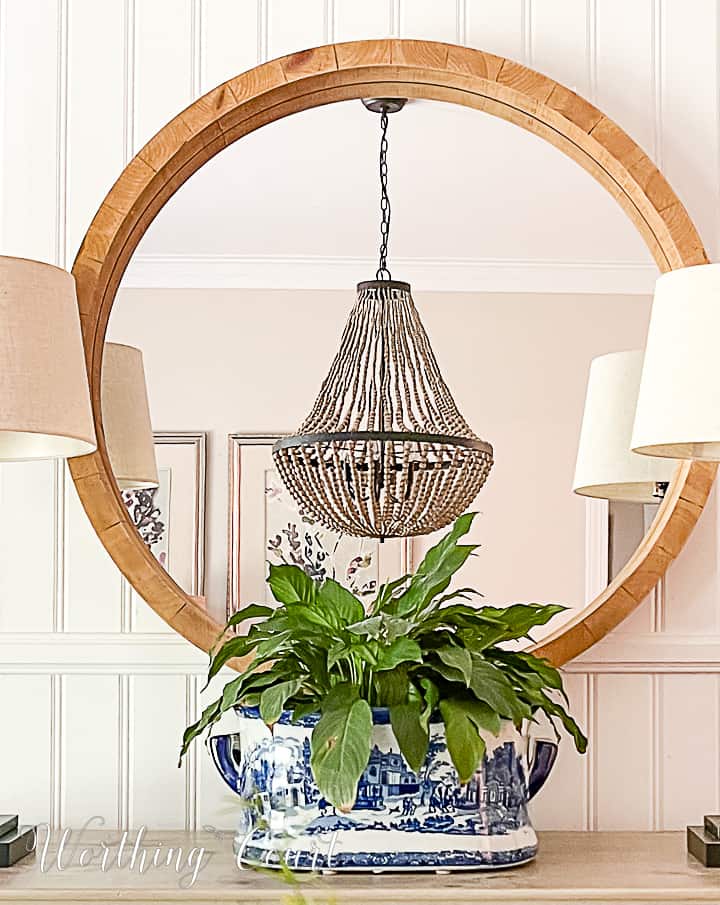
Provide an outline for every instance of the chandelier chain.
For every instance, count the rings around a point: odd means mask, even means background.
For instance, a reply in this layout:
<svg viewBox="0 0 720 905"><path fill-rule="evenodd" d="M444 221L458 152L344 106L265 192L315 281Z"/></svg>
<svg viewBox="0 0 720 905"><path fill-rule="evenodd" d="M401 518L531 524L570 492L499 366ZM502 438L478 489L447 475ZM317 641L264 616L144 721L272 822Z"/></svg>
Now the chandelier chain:
<svg viewBox="0 0 720 905"><path fill-rule="evenodd" d="M389 117L387 112L383 111L381 115L381 134L379 164L381 195L380 203L381 217L381 240L379 252L379 265L376 275L376 280L391 280L391 274L387 264L391 211L388 189L388 168L387 161L388 141L387 136Z"/></svg>

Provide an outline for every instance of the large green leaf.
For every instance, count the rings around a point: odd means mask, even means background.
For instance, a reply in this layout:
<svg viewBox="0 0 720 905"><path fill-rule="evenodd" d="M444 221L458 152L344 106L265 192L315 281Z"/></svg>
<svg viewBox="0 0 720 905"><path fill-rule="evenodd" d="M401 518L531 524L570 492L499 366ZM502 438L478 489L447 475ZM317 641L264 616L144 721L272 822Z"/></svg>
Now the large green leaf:
<svg viewBox="0 0 720 905"><path fill-rule="evenodd" d="M379 645L378 649L377 664L376 668L381 671L391 669L404 662L422 662L422 651L419 644L410 638L405 637L403 638L398 638L386 646Z"/></svg>
<svg viewBox="0 0 720 905"><path fill-rule="evenodd" d="M263 691L260 698L260 716L266 724L271 725L277 722L285 706L286 701L295 695L301 685L301 681L297 679L291 679L270 686Z"/></svg>
<svg viewBox="0 0 720 905"><path fill-rule="evenodd" d="M383 614L372 616L347 626L348 630L354 634L361 635L370 638L392 642L398 638L406 636L415 627L414 623L406 619Z"/></svg>
<svg viewBox="0 0 720 905"><path fill-rule="evenodd" d="M234 613L229 619L225 628L226 631L249 619L268 617L272 615L274 611L271 607L265 605L255 604L249 604Z"/></svg>
<svg viewBox="0 0 720 905"><path fill-rule="evenodd" d="M470 780L482 761L485 751L485 743L478 731L476 724L470 717L462 701L454 698L448 698L440 701L440 710L445 726L446 739L450 756L458 774L459 781L464 784Z"/></svg>
<svg viewBox="0 0 720 905"><path fill-rule="evenodd" d="M496 736L500 733L501 727L501 718L489 705L484 702L468 697L462 699L463 706L468 717L476 726L480 731L484 731Z"/></svg>
<svg viewBox="0 0 720 905"><path fill-rule="evenodd" d="M502 671L479 655L473 655L470 688L477 699L486 703L501 716L517 721L530 716L529 708L520 701L511 683Z"/></svg>
<svg viewBox="0 0 720 905"><path fill-rule="evenodd" d="M375 614L381 612L397 590L407 584L411 577L408 573L395 580L381 585L375 600L370 607L371 612Z"/></svg>
<svg viewBox="0 0 720 905"><path fill-rule="evenodd" d="M375 690L375 705L383 707L390 707L408 701L409 684L407 664L401 664L393 669L376 672L373 677L373 686Z"/></svg>
<svg viewBox="0 0 720 905"><path fill-rule="evenodd" d="M569 702L564 690L561 673L548 660L523 652L512 652L501 650L496 650L491 653L492 659L498 661L508 667L513 668L516 672L536 675L541 682L542 686L561 692L566 702Z"/></svg>
<svg viewBox="0 0 720 905"><path fill-rule="evenodd" d="M326 799L342 812L350 812L355 802L358 782L368 762L372 727L372 716L369 704L359 698L357 686L336 686L322 705L322 715L311 736L311 765L319 790Z"/></svg>
<svg viewBox="0 0 720 905"><path fill-rule="evenodd" d="M417 773L423 765L428 748L429 736L427 726L423 725L420 702L409 702L390 706L390 718L393 731L401 752L411 769Z"/></svg>
<svg viewBox="0 0 720 905"><path fill-rule="evenodd" d="M454 646L446 646L438 648L435 652L437 655L446 665L459 672L468 686L471 682L473 673L473 661L470 652L465 648Z"/></svg>
<svg viewBox="0 0 720 905"><path fill-rule="evenodd" d="M246 655L252 650L253 644L252 640L247 636L241 636L232 638L221 646L210 662L207 681L205 687L207 687L212 679L223 667L228 661L236 657L241 657Z"/></svg>
<svg viewBox="0 0 720 905"><path fill-rule="evenodd" d="M316 587L313 581L302 568L294 565L284 564L280 565L269 565L269 576L267 580L274 597L278 602L286 604L299 603L310 604L315 600Z"/></svg>
<svg viewBox="0 0 720 905"><path fill-rule="evenodd" d="M206 728L210 726L219 719L220 714L221 700L217 699L207 706L203 711L199 720L195 723L187 727L183 735L182 743L178 765L179 766L193 739L200 735Z"/></svg>
<svg viewBox="0 0 720 905"><path fill-rule="evenodd" d="M316 601L318 606L323 608L324 612L336 627L346 626L364 618L364 610L362 604L352 593L333 579L329 578L318 588Z"/></svg>
<svg viewBox="0 0 720 905"><path fill-rule="evenodd" d="M417 615L430 603L435 596L441 593L448 587L451 577L464 563L476 548L476 545L458 545L458 540L468 533L476 513L467 513L457 519L448 534L443 537L440 542L428 551L404 593L395 598L386 605L386 611L399 616Z"/></svg>
<svg viewBox="0 0 720 905"><path fill-rule="evenodd" d="M422 690L424 705L421 716L421 720L426 729L428 728L430 719L437 708L440 698L439 691L436 684L429 678L423 677L418 681Z"/></svg>
<svg viewBox="0 0 720 905"><path fill-rule="evenodd" d="M478 612L482 615L490 616L499 620L507 627L503 640L513 640L527 637L531 628L545 624L554 616L565 611L566 607L553 604L544 605L534 604L515 604L506 608L484 607L480 608Z"/></svg>
<svg viewBox="0 0 720 905"><path fill-rule="evenodd" d="M279 654L282 649L289 644L292 645L294 638L292 629L288 628L287 630L271 636L258 643L255 648L255 653L258 658L268 658Z"/></svg>
<svg viewBox="0 0 720 905"><path fill-rule="evenodd" d="M572 737L576 748L579 753L584 753L587 749L588 740L576 722L565 710L561 705L554 701L545 694L540 691L539 696L540 701L539 705L544 712L550 717L554 717L559 718L565 729Z"/></svg>

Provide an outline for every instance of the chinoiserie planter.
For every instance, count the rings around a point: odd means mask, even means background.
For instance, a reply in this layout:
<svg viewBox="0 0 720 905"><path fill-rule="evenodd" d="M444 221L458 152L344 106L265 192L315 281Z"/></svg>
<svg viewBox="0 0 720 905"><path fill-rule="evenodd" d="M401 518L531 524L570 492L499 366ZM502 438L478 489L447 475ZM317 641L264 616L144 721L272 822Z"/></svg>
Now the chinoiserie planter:
<svg viewBox="0 0 720 905"><path fill-rule="evenodd" d="M242 817L235 841L235 851L243 864L278 867L282 857L292 869L371 870L495 869L523 864L536 857L538 840L528 817L527 804L544 783L556 759L556 742L533 740L517 732L511 723L504 723L499 736L486 735L487 752L480 768L467 785L461 785L448 753L442 721L431 723L429 752L418 775L410 770L399 751L386 708L373 709L372 749L367 768L359 781L356 804L348 814L337 812L319 793L310 768L310 736L318 716L308 716L295 724L286 712L270 732L252 708L239 711L238 731L210 738L210 749L219 772L242 800Z"/></svg>

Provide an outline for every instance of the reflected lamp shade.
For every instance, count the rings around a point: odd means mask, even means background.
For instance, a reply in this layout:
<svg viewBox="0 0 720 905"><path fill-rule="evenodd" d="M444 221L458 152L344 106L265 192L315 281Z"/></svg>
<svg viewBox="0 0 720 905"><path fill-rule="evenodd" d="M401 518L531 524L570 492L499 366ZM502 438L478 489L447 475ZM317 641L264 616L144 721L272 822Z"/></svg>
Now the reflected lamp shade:
<svg viewBox="0 0 720 905"><path fill-rule="evenodd" d="M67 271L45 263L12 257L0 257L0 460L21 460L74 457L94 452L96 443L74 279Z"/></svg>
<svg viewBox="0 0 720 905"><path fill-rule="evenodd" d="M656 285L631 445L636 452L648 456L670 457L680 459L720 460L720 355L718 351L718 338L720 334L720 264L693 266L672 271L660 276Z"/></svg>
<svg viewBox="0 0 720 905"><path fill-rule="evenodd" d="M607 354L593 359L591 364L573 486L574 493L590 497L646 503L658 502L662 496L663 485L671 480L677 463L671 460L637 455L631 451L630 444L643 360L642 349Z"/></svg>
<svg viewBox="0 0 720 905"><path fill-rule="evenodd" d="M158 476L142 354L140 350L131 346L107 342L104 347L101 386L104 435L111 466L120 490L158 487Z"/></svg>

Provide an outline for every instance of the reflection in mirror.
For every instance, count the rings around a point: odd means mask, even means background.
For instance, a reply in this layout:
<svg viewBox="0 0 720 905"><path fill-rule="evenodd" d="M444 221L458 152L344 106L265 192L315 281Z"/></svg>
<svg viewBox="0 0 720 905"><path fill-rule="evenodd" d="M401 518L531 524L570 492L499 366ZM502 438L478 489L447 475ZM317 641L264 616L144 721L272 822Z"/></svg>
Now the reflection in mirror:
<svg viewBox="0 0 720 905"><path fill-rule="evenodd" d="M647 532L659 509L659 503L646 503L617 500L610 500L607 507L608 527L608 580L612 580L620 572Z"/></svg>
<svg viewBox="0 0 720 905"><path fill-rule="evenodd" d="M107 339L142 348L154 430L208 433L205 567L207 608L220 621L230 607L265 596L262 580L267 561L298 558L308 569L329 568L342 581L376 582L418 563L434 536L376 544L328 537L293 508L271 465L270 446L275 435L294 432L311 404L335 352L359 282L373 277L377 263L377 124L356 100L314 109L268 125L209 161L164 207L138 247L114 304ZM392 162L393 235L389 258L395 278L412 282L414 297L442 372L464 417L495 448L494 468L474 506L480 513L471 538L482 546L463 572L462 583L480 590L489 604L544 600L581 608L586 602L586 573L599 568L586 551L589 502L571 491L591 359L610 351L643 348L656 269L637 232L611 197L583 170L539 138L496 118L454 105L416 100L393 121ZM176 493L174 465L169 476L170 512ZM612 543L616 559L628 554L619 542Z"/></svg>

